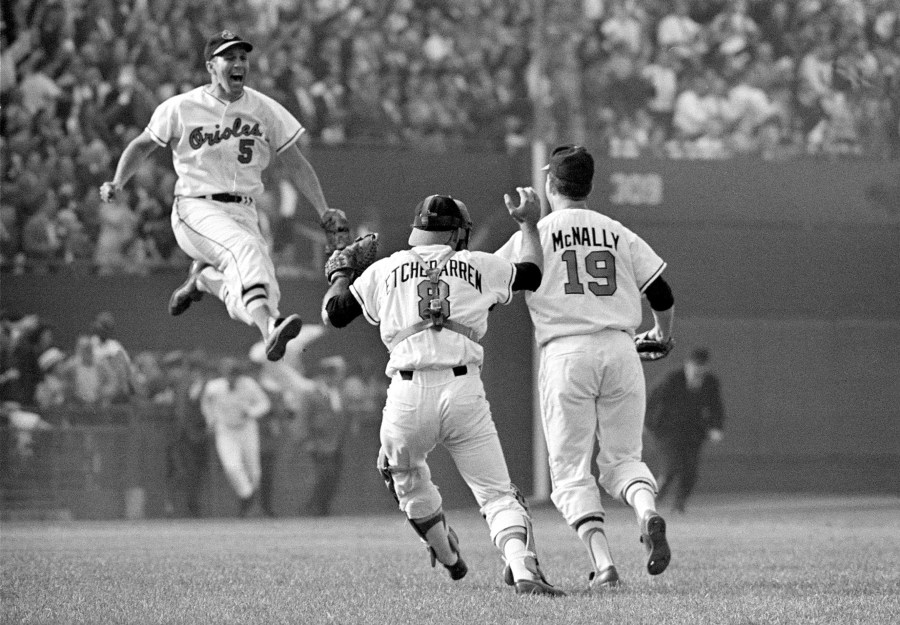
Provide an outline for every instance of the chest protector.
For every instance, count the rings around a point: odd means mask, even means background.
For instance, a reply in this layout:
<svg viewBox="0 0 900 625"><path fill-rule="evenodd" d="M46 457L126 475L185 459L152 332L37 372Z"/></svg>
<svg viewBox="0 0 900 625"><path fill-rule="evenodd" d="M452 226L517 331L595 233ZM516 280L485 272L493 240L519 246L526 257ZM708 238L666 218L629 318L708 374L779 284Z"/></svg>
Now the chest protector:
<svg viewBox="0 0 900 625"><path fill-rule="evenodd" d="M388 346L389 352L393 350L398 344L410 337L423 331L430 330L439 332L445 329L458 333L475 342L479 342L476 331L472 328L451 319L444 312L441 298L433 297L429 302L427 310L427 317L416 323L398 332L393 338ZM423 259L414 250L409 251L426 270L427 275L432 285L432 294L439 293L440 274L447 263L456 251L451 248L440 260L436 266L430 269Z"/></svg>

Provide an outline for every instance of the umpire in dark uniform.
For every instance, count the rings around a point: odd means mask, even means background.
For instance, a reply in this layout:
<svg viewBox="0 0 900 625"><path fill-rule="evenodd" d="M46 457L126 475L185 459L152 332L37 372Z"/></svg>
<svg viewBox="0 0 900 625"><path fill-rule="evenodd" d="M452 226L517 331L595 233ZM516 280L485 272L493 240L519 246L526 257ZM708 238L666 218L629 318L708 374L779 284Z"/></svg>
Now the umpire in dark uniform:
<svg viewBox="0 0 900 625"><path fill-rule="evenodd" d="M663 466L660 472L658 500L662 500L669 492L673 494L673 510L684 513L686 503L696 483L701 450L706 440L719 442L723 436L724 411L719 380L711 371L709 366L710 354L706 348L697 348L690 353L682 368L670 373L649 392L645 424L657 443Z"/></svg>

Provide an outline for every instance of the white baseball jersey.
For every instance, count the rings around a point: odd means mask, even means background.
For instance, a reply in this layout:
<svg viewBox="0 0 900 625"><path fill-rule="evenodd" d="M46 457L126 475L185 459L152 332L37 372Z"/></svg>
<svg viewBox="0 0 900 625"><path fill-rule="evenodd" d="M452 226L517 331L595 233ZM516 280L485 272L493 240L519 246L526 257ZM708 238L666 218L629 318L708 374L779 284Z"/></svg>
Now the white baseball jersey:
<svg viewBox="0 0 900 625"><path fill-rule="evenodd" d="M655 488L655 479L642 459L642 434L645 404L645 383L642 367L633 343L633 334L642 321L642 292L667 266L646 242L620 223L600 213L585 209L565 209L552 212L537 223L544 254L543 280L537 292L525 294L540 348L539 388L543 426L548 449L553 502L570 525L590 516L603 517L603 505L591 469L595 443L600 443L596 461L599 483L613 497L622 497L629 485L641 481ZM497 253L514 260L521 254L521 238L517 234Z"/></svg>
<svg viewBox="0 0 900 625"><path fill-rule="evenodd" d="M389 347L398 333L428 317L427 310L431 300L437 298L450 319L473 330L478 340L486 333L489 308L498 303L506 305L513 299L512 285L516 272L515 264L492 254L465 250L453 252L440 273L439 292L435 294L426 269L435 267L451 250L447 245L424 245L397 252L374 263L349 287L361 306L365 317L370 323L380 326L380 336ZM386 372L389 377L399 370L426 370L447 369L464 364L481 365L483 358L482 346L459 333L444 329L418 332L396 345L391 352Z"/></svg>
<svg viewBox="0 0 900 625"><path fill-rule="evenodd" d="M233 389L226 378L215 378L206 383L201 396L201 411L208 425L214 430L216 448L228 481L240 498L244 499L250 496L259 486L261 474L259 432L257 420L271 409L271 402L262 387L250 376L238 376Z"/></svg>
<svg viewBox="0 0 900 625"><path fill-rule="evenodd" d="M633 335L642 320L642 294L648 285L663 272L667 264L639 236L620 223L600 213L585 209L565 209L552 212L539 221L538 226L544 254L544 266L541 286L534 292L526 292L526 298L535 328L536 339L540 346L558 337L590 334L606 328L622 330ZM521 233L517 233L496 254L517 262L521 255Z"/></svg>
<svg viewBox="0 0 900 625"><path fill-rule="evenodd" d="M242 96L232 102L218 99L207 91L208 85L169 98L157 107L146 129L159 146L172 145L174 167L178 177L175 188L176 196L193 197L226 192L255 198L263 192L262 173L269 163L273 152L280 153L295 143L304 130L300 122L275 100L251 88L245 87Z"/></svg>
<svg viewBox="0 0 900 625"><path fill-rule="evenodd" d="M400 509L411 519L428 517L442 507L442 496L432 480L426 458L437 444L445 446L472 492L494 540L506 529L530 525L528 514L515 495L480 375L484 349L476 341L486 333L489 309L497 303L508 304L512 299L516 265L495 255L482 252L456 251L446 245L424 245L401 251L374 263L349 287L369 322L380 326L381 339L392 350L385 373L393 378L388 390L380 434L383 457L387 459ZM396 342L398 335L429 318L429 305L439 305L445 315L472 338L446 327L438 331L426 328ZM440 267L443 262L436 288L427 271ZM412 371L411 376L396 375L398 371ZM467 365L463 372L452 368Z"/></svg>
<svg viewBox="0 0 900 625"><path fill-rule="evenodd" d="M247 376L239 376L236 380L234 388L230 388L227 378L215 378L206 383L201 400L201 410L207 422L217 433L223 430L241 430L252 424L271 408L270 400L263 389L254 379Z"/></svg>

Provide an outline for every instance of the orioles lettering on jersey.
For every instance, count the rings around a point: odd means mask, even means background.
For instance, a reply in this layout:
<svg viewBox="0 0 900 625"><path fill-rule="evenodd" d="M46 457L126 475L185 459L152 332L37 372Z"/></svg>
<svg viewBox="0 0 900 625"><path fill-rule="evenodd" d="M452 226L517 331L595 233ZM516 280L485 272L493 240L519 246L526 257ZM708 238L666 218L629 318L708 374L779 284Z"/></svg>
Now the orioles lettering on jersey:
<svg viewBox="0 0 900 625"><path fill-rule="evenodd" d="M418 261L411 261L400 264L389 273L384 282L386 291L396 287L401 283L416 279L428 279L427 269ZM442 269L440 276L445 277L453 277L461 279L473 287L480 293L482 292L482 273L464 261L450 259ZM430 260L429 269L437 267L437 260Z"/></svg>
<svg viewBox="0 0 900 625"><path fill-rule="evenodd" d="M203 127L198 127L191 131L189 138L189 144L194 149L199 149L205 143L211 146L235 137L262 137L263 135L258 122L252 125L244 124L242 118L236 117L231 127L227 127L220 131L218 125L215 126L215 131L211 133L205 132Z"/></svg>
<svg viewBox="0 0 900 625"><path fill-rule="evenodd" d="M594 227L581 227L573 226L568 234L565 230L558 230L552 233L553 251L564 248L580 245L618 249L618 243L620 236L605 229L600 229L600 235Z"/></svg>

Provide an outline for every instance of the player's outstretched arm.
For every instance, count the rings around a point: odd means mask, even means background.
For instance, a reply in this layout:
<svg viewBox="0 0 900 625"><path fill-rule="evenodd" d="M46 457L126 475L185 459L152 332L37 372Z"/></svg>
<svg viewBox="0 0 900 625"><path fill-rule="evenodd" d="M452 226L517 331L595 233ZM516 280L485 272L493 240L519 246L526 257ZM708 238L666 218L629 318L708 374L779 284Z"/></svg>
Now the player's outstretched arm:
<svg viewBox="0 0 900 625"><path fill-rule="evenodd" d="M362 308L349 289L350 277L346 275L335 275L330 287L323 298L321 312L322 321L325 325L340 328L347 326L353 319L362 314Z"/></svg>
<svg viewBox="0 0 900 625"><path fill-rule="evenodd" d="M537 227L537 223L541 217L540 199L532 187L517 187L519 198L519 203L515 205L509 194L504 194L504 201L509 214L519 225L522 236L521 254L517 260L521 263L533 263L543 272L543 252Z"/></svg>
<svg viewBox="0 0 900 625"><path fill-rule="evenodd" d="M329 208L323 192L320 181L312 165L303 154L298 145L295 144L280 154L286 172L290 177L295 185L311 203L321 218Z"/></svg>
<svg viewBox="0 0 900 625"><path fill-rule="evenodd" d="M113 180L105 182L100 186L100 195L103 202L111 202L118 193L137 171L141 164L159 145L152 138L149 132L145 130L128 144L124 150L118 162Z"/></svg>

